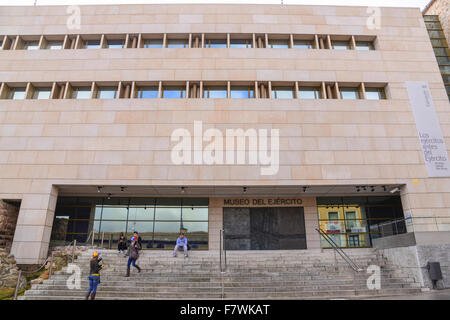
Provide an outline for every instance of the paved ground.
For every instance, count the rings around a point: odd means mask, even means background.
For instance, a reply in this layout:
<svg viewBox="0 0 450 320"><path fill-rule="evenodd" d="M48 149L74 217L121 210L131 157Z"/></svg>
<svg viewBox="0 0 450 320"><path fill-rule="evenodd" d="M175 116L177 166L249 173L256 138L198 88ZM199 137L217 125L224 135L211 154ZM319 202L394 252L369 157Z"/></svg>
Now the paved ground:
<svg viewBox="0 0 450 320"><path fill-rule="evenodd" d="M446 289L444 290L433 290L429 292L425 292L420 294L414 295L399 296L391 297L386 297L370 298L367 300L450 300L450 289Z"/></svg>

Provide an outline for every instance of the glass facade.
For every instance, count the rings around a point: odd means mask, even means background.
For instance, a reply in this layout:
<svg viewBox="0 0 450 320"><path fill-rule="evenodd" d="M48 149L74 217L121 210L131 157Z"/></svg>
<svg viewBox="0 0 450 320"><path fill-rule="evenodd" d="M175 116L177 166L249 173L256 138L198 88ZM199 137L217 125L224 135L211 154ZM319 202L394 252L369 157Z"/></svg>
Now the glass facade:
<svg viewBox="0 0 450 320"><path fill-rule="evenodd" d="M213 86L215 87L206 87L204 88L203 97L206 98L217 99L215 98L226 99L227 97L227 87L217 86Z"/></svg>
<svg viewBox="0 0 450 320"><path fill-rule="evenodd" d="M254 98L254 87L231 87L230 94L230 98L247 99L248 99Z"/></svg>
<svg viewBox="0 0 450 320"><path fill-rule="evenodd" d="M74 99L90 99L91 97L91 87L87 87L73 87L72 91L72 95L71 98Z"/></svg>
<svg viewBox="0 0 450 320"><path fill-rule="evenodd" d="M294 40L294 48L299 49L312 49L314 48L313 44L313 40Z"/></svg>
<svg viewBox="0 0 450 320"><path fill-rule="evenodd" d="M403 212L400 197L390 196L392 197L331 197L317 198L319 225L322 231L327 233L338 246L343 247L372 247L372 240L380 237L382 233L386 234L386 227L394 228L392 224L386 222L403 218ZM402 225L397 224L391 233L394 234L407 232L404 224ZM324 248L332 246L321 236L321 246Z"/></svg>
<svg viewBox="0 0 450 320"><path fill-rule="evenodd" d="M290 87L272 87L272 98L275 99L293 99L295 95L294 93L294 89Z"/></svg>
<svg viewBox="0 0 450 320"><path fill-rule="evenodd" d="M51 89L52 88L49 87L45 88L35 88L34 91L33 95L33 99L50 99Z"/></svg>
<svg viewBox="0 0 450 320"><path fill-rule="evenodd" d="M99 87L97 93L97 98L100 99L115 99L117 96L117 87Z"/></svg>
<svg viewBox="0 0 450 320"><path fill-rule="evenodd" d="M208 48L227 48L227 40L225 39L206 39L205 42L205 47Z"/></svg>
<svg viewBox="0 0 450 320"><path fill-rule="evenodd" d="M300 99L320 99L321 97L321 88L319 87L300 87L299 90L299 95Z"/></svg>
<svg viewBox="0 0 450 320"><path fill-rule="evenodd" d="M20 100L25 99L25 96L26 88L22 87L20 88L10 88L8 96L8 99L16 100Z"/></svg>
<svg viewBox="0 0 450 320"><path fill-rule="evenodd" d="M444 82L449 100L450 100L450 84L449 80L450 72L450 53L443 29L439 20L439 17L435 15L425 15L424 19L433 48Z"/></svg>
<svg viewBox="0 0 450 320"><path fill-rule="evenodd" d="M142 99L154 99L158 98L158 87L154 86L150 87L139 87L137 90L137 98Z"/></svg>
<svg viewBox="0 0 450 320"><path fill-rule="evenodd" d="M180 231L185 233L193 249L208 249L208 199L198 198L117 198L77 197L60 197L58 199L52 233L52 243L57 244L69 242L75 239L79 242L84 243L93 229L95 233L94 241L99 244L102 237L104 245L116 246L120 233L124 232L129 240L135 230L142 237L144 249L172 249Z"/></svg>
<svg viewBox="0 0 450 320"><path fill-rule="evenodd" d="M252 40L250 39L231 39L230 42L230 48L252 48Z"/></svg>
<svg viewBox="0 0 450 320"><path fill-rule="evenodd" d="M57 50L62 49L63 42L61 41L56 40L54 41L48 41L46 47L46 49L51 50Z"/></svg>
<svg viewBox="0 0 450 320"><path fill-rule="evenodd" d="M144 39L143 42L143 47L146 48L162 48L163 46L163 40L161 39Z"/></svg>

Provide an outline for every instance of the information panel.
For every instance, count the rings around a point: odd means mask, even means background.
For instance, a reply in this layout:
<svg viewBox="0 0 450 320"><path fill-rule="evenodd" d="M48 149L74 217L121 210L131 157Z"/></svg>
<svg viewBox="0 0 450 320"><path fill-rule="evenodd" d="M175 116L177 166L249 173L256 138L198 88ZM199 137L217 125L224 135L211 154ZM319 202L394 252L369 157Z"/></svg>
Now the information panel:
<svg viewBox="0 0 450 320"><path fill-rule="evenodd" d="M446 146L435 110L429 88L427 82L405 82L411 104L424 156L429 177L450 177L450 164Z"/></svg>

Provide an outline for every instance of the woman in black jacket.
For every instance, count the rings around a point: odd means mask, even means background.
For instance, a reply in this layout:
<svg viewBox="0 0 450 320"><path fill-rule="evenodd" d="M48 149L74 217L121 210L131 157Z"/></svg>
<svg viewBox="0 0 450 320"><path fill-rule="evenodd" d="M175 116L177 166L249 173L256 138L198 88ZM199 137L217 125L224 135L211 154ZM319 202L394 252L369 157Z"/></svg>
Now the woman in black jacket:
<svg viewBox="0 0 450 320"><path fill-rule="evenodd" d="M99 275L100 270L104 267L100 262L99 256L98 252L94 252L93 255L92 259L90 261L90 271L88 279L89 279L89 290L84 300L88 300L90 295L91 300L94 300L95 298L97 287L100 281L100 273Z"/></svg>
<svg viewBox="0 0 450 320"><path fill-rule="evenodd" d="M124 232L122 232L119 237L118 244L118 249L119 253L124 252L126 252L127 248L127 240L123 233Z"/></svg>
<svg viewBox="0 0 450 320"><path fill-rule="evenodd" d="M130 240L132 241L130 246L129 253L129 257L127 265L127 270L126 277L130 277L130 268L132 264L136 269L137 267L138 272L141 272L141 268L136 264L136 262L139 257L139 253L140 247L139 242L137 237L134 237Z"/></svg>

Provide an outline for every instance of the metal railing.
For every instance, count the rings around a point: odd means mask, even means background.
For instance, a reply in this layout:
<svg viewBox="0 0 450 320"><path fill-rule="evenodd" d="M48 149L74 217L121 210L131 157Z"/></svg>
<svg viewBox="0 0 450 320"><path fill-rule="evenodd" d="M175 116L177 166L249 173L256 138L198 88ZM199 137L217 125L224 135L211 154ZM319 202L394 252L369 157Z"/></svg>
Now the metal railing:
<svg viewBox="0 0 450 320"><path fill-rule="evenodd" d="M364 270L356 264L342 249L342 248L338 246L330 236L320 228L316 228L316 230L331 246L343 259L346 263L347 262L354 271L359 272L360 272Z"/></svg>
<svg viewBox="0 0 450 320"><path fill-rule="evenodd" d="M227 264L226 251L224 240L224 234L225 234L223 229L220 230L219 241L219 262L221 278L221 296L223 300L225 296L224 281L223 277L226 272L227 268Z"/></svg>
<svg viewBox="0 0 450 320"><path fill-rule="evenodd" d="M224 240L224 234L225 234L223 229L220 230L219 250L219 256L220 269L221 273L225 273L227 269L227 257L225 245ZM223 259L222 257L223 255Z"/></svg>
<svg viewBox="0 0 450 320"><path fill-rule="evenodd" d="M379 235L379 237L384 237L413 232L430 231L450 231L450 217L437 216L431 217L419 217L410 217L391 220L372 225L371 228L371 233L375 233Z"/></svg>
<svg viewBox="0 0 450 320"><path fill-rule="evenodd" d="M13 300L17 300L17 297L19 289L21 279L23 274L33 274L43 269L49 260L49 258L47 258L43 264L37 269L32 271L25 271L19 270L18 277L14 294Z"/></svg>

